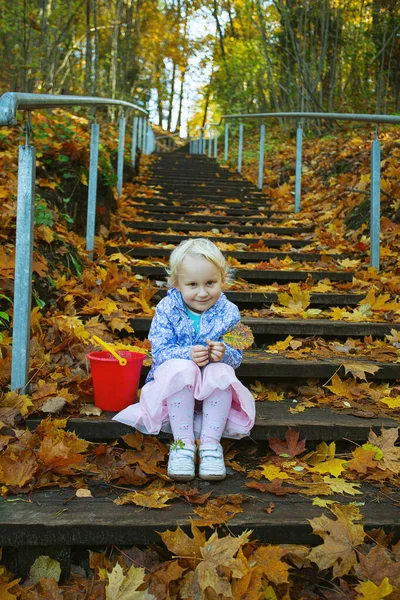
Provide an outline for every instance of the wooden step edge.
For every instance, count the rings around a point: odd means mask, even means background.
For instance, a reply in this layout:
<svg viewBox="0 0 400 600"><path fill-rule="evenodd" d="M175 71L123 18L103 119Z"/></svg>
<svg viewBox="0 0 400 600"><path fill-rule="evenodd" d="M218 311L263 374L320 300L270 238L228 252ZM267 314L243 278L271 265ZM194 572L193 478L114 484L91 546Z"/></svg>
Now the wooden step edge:
<svg viewBox="0 0 400 600"><path fill-rule="evenodd" d="M239 279L276 282L283 281L305 281L309 277L316 281L327 279L331 281L352 281L354 274L353 272L343 271L293 271L287 270L239 269L235 269L234 278ZM150 277L157 276L164 278L166 277L165 268L156 266L147 266L131 265L132 272Z"/></svg>
<svg viewBox="0 0 400 600"><path fill-rule="evenodd" d="M308 261L313 262L321 260L324 257L328 257L334 260L343 259L348 255L342 255L299 252L283 252L277 251L273 252L255 251L235 251L225 250L224 253L227 257L231 257L242 261L253 262L268 260L273 258L284 259L288 257L296 261ZM116 252L119 252L132 257L144 257L148 258L155 257L169 257L172 251L170 248L144 247L119 245L117 246L106 246L106 254L110 255Z"/></svg>
<svg viewBox="0 0 400 600"><path fill-rule="evenodd" d="M196 507L179 498L172 500L167 510L147 510L132 504L118 506L111 501L124 494L123 490L102 491L98 486L92 485L94 498L77 498L73 496L74 489L52 489L45 491L33 491L28 502L9 502L14 498L0 499L0 542L2 546L24 547L46 546L51 554L51 546L138 546L161 541L158 533L167 530L175 531L178 525L189 534L191 518L196 523L197 516L193 512ZM253 538L261 542L276 544L286 543L315 545L322 543L321 537L313 535L309 519L329 513L328 509L312 506L313 497L305 497L300 493L277 496L246 487L244 474L234 473L221 482L217 482L201 487L201 491L213 491L213 495L240 494L249 500L241 505L243 512L237 514L225 525L232 535L240 534L245 529L253 531ZM383 527L387 533L393 532L397 539L400 533L400 506L376 485L361 484L362 495L352 497L332 494L328 499L343 504L359 501L365 531ZM271 515L267 518L263 508L268 506L271 501L276 505ZM202 485L200 480L195 479L190 487L198 487Z"/></svg>
<svg viewBox="0 0 400 600"><path fill-rule="evenodd" d="M366 441L371 430L379 433L382 428L398 428L398 422L390 418L363 418L324 407L307 408L303 413L292 413L288 410L298 405L292 400L288 399L278 402L256 402L256 421L250 435L251 439L260 441L276 438L284 439L289 426L299 432L302 438L312 441L325 440L333 441L348 440L355 442L362 442ZM95 441L106 440L115 440L135 430L131 427L112 420L116 413L108 412L103 412L100 417L72 416L68 418L67 430L75 433L83 439ZM33 431L47 415L32 415L25 420L28 430ZM168 433L160 432L159 437L165 440L172 439Z"/></svg>
<svg viewBox="0 0 400 600"><path fill-rule="evenodd" d="M140 208L137 212L139 216L147 221L159 219L163 221L170 219L174 222L184 222L189 223L192 219L198 223L208 223L227 227L231 227L234 222L241 226L245 226L245 223L254 221L255 223L264 221L270 223L281 223L286 221L283 217L262 216L264 215L247 217L228 216L224 217L219 215L215 216L207 215L176 213L164 213L140 210Z"/></svg>
<svg viewBox="0 0 400 600"><path fill-rule="evenodd" d="M249 211L237 209L236 211L227 209L225 210L226 216L230 219L250 219L263 218L267 219L277 214L281 219L286 218L295 218L295 213L286 211L263 210L247 210ZM193 217L201 216L202 211L202 207L190 206L179 206L173 205L173 209L167 214L179 217L188 216ZM166 214L164 212L170 205L164 205L161 203L157 205L153 204L148 205L130 203L130 205L137 209L138 213L155 215ZM214 217L224 218L224 215L215 215Z"/></svg>
<svg viewBox="0 0 400 600"><path fill-rule="evenodd" d="M270 247L278 247L285 246L289 244L294 248L306 246L310 244L310 240L299 239L281 238L282 239L274 238L267 239L260 237L253 237L249 238L243 237L220 237L212 235L206 238L214 242L255 244L261 242ZM147 241L151 241L167 243L179 243L184 240L188 239L188 235L168 234L157 234L157 233L143 231L143 232L128 233L128 239L132 241L138 241L142 240Z"/></svg>
<svg viewBox="0 0 400 600"><path fill-rule="evenodd" d="M330 359L307 360L288 358L284 356L269 353L265 351L249 351L244 353L243 361L236 371L238 378L254 378L259 379L263 378L274 379L323 379L327 380L336 373L343 379L346 375L343 363L353 363L367 366L374 366L380 368L374 374L366 373L367 380L371 381L380 380L395 380L400 378L400 363L378 362L355 357L334 357Z"/></svg>
<svg viewBox="0 0 400 600"><path fill-rule="evenodd" d="M365 298L366 294L348 293L324 293L310 292L310 307L327 306L356 306L359 302ZM228 299L235 303L241 304L244 303L267 304L278 301L278 292L259 292L255 290L244 291L228 290L223 291ZM160 298L167 296L167 289L160 288L156 295Z"/></svg>
<svg viewBox="0 0 400 600"><path fill-rule="evenodd" d="M300 234L313 232L313 227L270 226L240 226L232 225L224 227L221 226L217 227L218 224L196 223L185 223L178 221L170 221L165 222L159 221L128 221L124 221L125 226L136 230L139 229L168 230L170 229L178 231L211 231L214 229L228 229L233 232L244 233L262 233L285 234Z"/></svg>
<svg viewBox="0 0 400 600"><path fill-rule="evenodd" d="M175 206L187 206L217 208L234 208L241 205L241 209L254 210L258 210L263 211L264 209L276 212L270 207L268 199L265 201L256 203L251 200L242 199L238 202L229 202L225 197L218 197L212 200L206 198L194 197L190 198L178 196L171 198L155 194L152 196L130 196L131 205L137 205L144 206L147 204L153 204L154 200L160 200L162 205ZM177 202L180 204L175 204Z"/></svg>
<svg viewBox="0 0 400 600"><path fill-rule="evenodd" d="M370 336L377 336L381 337L390 333L392 329L400 331L400 323L374 322L353 322L325 319L288 319L276 317L265 318L253 317L242 317L241 322L251 328L254 334L281 335L299 335L308 337L318 335L341 336L355 336L359 337ZM129 323L136 332L148 332L151 324L152 317L134 317L129 319ZM344 355L344 360L351 361L353 355Z"/></svg>

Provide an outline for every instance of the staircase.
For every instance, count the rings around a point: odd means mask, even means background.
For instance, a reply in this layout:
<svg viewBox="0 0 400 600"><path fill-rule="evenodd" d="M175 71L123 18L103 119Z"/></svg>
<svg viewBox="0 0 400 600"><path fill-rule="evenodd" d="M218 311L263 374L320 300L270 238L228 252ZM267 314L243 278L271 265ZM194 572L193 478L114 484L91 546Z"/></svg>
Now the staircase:
<svg viewBox="0 0 400 600"><path fill-rule="evenodd" d="M249 182L207 157L178 151L159 156L141 182L153 190L153 195L132 197L130 203L137 211L135 219L124 224L129 227L129 243L108 248L108 253L122 252L131 258L136 275L154 280L159 289L155 301L165 296L165 267L161 264L141 265L140 261L156 263L167 259L172 248L188 236L207 237L220 245L235 266L235 285L225 293L243 312L243 322L251 327L255 336L255 348L247 352L237 374L248 388L257 381L285 390L289 386L305 385L311 379L321 385L335 374L344 375L341 358L296 359L265 351L264 347L291 336L303 339L315 336L344 343L347 338L383 338L394 326L386 323L348 322L323 319L290 319L276 317L267 310L283 286L291 282L334 282L333 291L311 291L311 308L356 306L365 294L344 291L354 274L338 267L336 261L342 257L306 249L314 239L313 225L290 212L270 210L268 197ZM122 491L103 482L88 481L93 498L76 498L72 489L45 488L32 494L28 502L0 501L0 543L5 549L5 558L18 575L26 575L36 555L47 554L61 561L65 575L71 563L83 549L110 546L124 547L159 542L158 532L180 526L188 530L195 506L178 497L164 510L149 509L133 505L118 506L112 502ZM320 441L335 441L338 448L348 451L365 442L371 429L379 434L381 427L397 428L397 421L389 418L369 418L312 406L301 412L296 399L292 395L279 402L257 401L257 420L250 439L236 443L240 453L235 457L252 457L251 468L255 468L267 451L269 438L284 438L289 426L298 431L311 450ZM235 534L247 529L255 529L254 538L267 543L316 544L320 539L312 535L308 520L321 514L322 509L312 505L312 498L301 493L278 495L245 487L246 474L228 466L228 479L212 484L195 480L185 488L198 488L201 493L212 491L214 496L243 494L247 501L241 504L241 510L228 523L229 530ZM377 484L366 483L361 486L362 496L339 495L328 498L343 503L361 500L366 530L383 526L387 532L400 533L400 505L392 502L391 495ZM112 413L105 413L102 418L69 418L68 428L86 440L110 442L132 432L130 428L112 421ZM400 378L400 363L375 363L382 368L367 379L386 381ZM133 318L130 323L138 337L147 337L151 318ZM286 268L274 268L274 260L283 260L287 257L296 262ZM31 417L27 424L32 431L40 421L40 417ZM271 515L263 511L272 502L275 506ZM266 316L251 316L254 310L266 312ZM258 263L257 268L247 268L253 263Z"/></svg>

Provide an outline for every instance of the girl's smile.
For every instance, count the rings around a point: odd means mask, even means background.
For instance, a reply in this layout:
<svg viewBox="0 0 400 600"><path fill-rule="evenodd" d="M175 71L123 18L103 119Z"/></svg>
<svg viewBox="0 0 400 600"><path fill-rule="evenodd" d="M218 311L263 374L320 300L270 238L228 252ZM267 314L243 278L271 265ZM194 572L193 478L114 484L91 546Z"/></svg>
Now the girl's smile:
<svg viewBox="0 0 400 600"><path fill-rule="evenodd" d="M181 292L183 300L190 309L200 313L205 311L212 307L219 299L222 292L222 275L219 268L204 257L187 255L182 262L177 281L176 289Z"/></svg>

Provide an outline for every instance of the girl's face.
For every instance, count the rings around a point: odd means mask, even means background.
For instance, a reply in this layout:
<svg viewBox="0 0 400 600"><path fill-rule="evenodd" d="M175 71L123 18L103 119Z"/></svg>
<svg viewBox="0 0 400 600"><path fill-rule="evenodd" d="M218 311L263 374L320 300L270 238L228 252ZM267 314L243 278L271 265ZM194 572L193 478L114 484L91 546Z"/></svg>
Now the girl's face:
<svg viewBox="0 0 400 600"><path fill-rule="evenodd" d="M176 287L181 293L184 301L189 308L196 312L201 313L212 307L219 300L222 290L222 275L220 270L210 261L203 257L189 256L188 254L183 261L180 268Z"/></svg>

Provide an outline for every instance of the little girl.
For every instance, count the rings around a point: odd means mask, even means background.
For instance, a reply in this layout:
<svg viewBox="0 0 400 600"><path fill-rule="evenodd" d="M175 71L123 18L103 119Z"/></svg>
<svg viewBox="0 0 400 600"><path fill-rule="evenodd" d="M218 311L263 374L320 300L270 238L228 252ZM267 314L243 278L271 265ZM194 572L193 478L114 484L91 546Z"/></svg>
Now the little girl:
<svg viewBox="0 0 400 600"><path fill-rule="evenodd" d="M182 242L171 254L168 283L170 288L166 297L159 302L150 328L149 337L152 348L153 364L142 389L139 403L129 406L115 416L115 420L132 426L146 434L158 434L160 430L172 432L174 440L169 451L168 475L175 480L190 481L195 477L195 438L199 437L199 478L206 480L223 480L226 474L222 447L220 443L221 436L238 439L248 435L254 423L255 413L255 403L252 394L236 377L234 369L241 364L242 352L230 346L222 340L222 336L233 328L241 320L237 306L230 302L221 291L227 280L227 265L224 257L216 245L206 239L199 238Z"/></svg>

